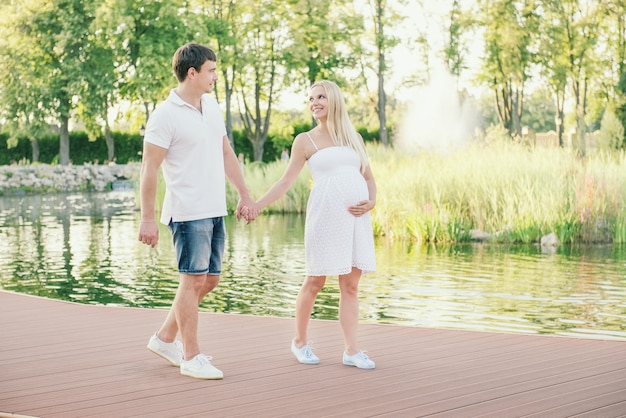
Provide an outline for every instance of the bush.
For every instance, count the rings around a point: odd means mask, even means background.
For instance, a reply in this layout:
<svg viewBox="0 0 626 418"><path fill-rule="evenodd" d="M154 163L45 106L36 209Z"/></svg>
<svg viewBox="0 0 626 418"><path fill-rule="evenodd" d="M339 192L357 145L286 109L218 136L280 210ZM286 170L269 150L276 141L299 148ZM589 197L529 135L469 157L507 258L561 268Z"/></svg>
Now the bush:
<svg viewBox="0 0 626 418"><path fill-rule="evenodd" d="M70 132L70 159L73 164L96 163L104 163L108 157L108 153L104 137L99 137L91 142L85 132ZM311 129L310 123L300 123L287 128L281 133L270 134L264 146L263 162L270 162L278 160L283 149L290 148L294 138L298 134ZM116 162L120 164L140 161L143 145L143 138L138 134L118 132L113 132ZM8 165L22 161L33 162L31 142L29 138L21 137L15 146L9 147L8 141L9 137L7 133L0 133L0 165ZM51 134L38 138L39 154L38 162L46 164L58 164L60 139L58 134ZM253 161L253 148L251 143L247 138L244 130L234 130L233 135L236 154L243 153L247 161ZM357 130L366 142L378 141L378 132L361 128Z"/></svg>
<svg viewBox="0 0 626 418"><path fill-rule="evenodd" d="M70 132L70 158L73 164L80 164L97 162L102 163L107 160L108 153L104 137L91 142L85 132ZM123 164L141 160L142 140L139 134L113 133L115 148L116 162ZM24 137L19 138L16 146L9 148L7 143L9 135L1 134L0 139L0 146L4 148L0 156L0 165L6 165L24 160L32 162L32 148L30 140ZM39 150L40 154L38 162L46 164L57 164L59 156L59 135L47 135L38 139Z"/></svg>
<svg viewBox="0 0 626 418"><path fill-rule="evenodd" d="M602 119L598 140L598 148L601 150L611 150L620 149L623 145L624 131L624 127L613 111L607 108Z"/></svg>

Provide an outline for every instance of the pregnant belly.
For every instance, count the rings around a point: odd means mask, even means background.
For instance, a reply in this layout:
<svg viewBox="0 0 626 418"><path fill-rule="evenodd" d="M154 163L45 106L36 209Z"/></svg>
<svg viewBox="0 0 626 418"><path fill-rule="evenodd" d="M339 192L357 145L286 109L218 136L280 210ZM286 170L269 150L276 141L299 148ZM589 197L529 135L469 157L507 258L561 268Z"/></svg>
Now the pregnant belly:
<svg viewBox="0 0 626 418"><path fill-rule="evenodd" d="M367 200L369 196L366 183L364 179L360 174L356 175L344 175L340 176L328 176L315 183L314 189L312 190L311 197L313 200L317 197L327 201L331 204L340 204L344 207L354 205L363 200Z"/></svg>

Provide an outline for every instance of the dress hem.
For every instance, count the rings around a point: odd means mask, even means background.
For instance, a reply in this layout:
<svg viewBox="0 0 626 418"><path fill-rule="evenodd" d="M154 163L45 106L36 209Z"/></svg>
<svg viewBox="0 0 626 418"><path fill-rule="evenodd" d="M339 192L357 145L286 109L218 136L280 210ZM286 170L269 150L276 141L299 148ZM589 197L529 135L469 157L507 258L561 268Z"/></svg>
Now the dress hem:
<svg viewBox="0 0 626 418"><path fill-rule="evenodd" d="M363 268L355 265L349 268L322 271L312 272L306 271L306 276L336 276L343 275L347 274L351 272L353 267L355 267L361 270L361 274L363 275L368 273L372 273L376 271L376 269L371 267L367 268Z"/></svg>

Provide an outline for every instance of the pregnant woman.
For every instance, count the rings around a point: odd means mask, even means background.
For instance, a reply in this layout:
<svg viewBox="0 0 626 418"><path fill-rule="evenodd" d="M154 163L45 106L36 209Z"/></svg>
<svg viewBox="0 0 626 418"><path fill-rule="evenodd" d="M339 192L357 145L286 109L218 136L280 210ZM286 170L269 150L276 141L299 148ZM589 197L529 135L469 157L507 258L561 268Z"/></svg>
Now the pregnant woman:
<svg viewBox="0 0 626 418"><path fill-rule="evenodd" d="M290 348L300 363L309 364L319 364L319 358L313 353L307 337L308 324L317 295L324 285L327 276L338 276L340 292L339 317L344 337L345 345L342 362L346 365L364 369L375 369L375 364L357 345L357 330L359 314L358 287L361 274L375 271L376 267L373 236L369 211L376 205L376 185L368 160L363 141L351 123L341 91L335 83L328 81L319 81L311 86L308 106L319 124L310 131L297 135L293 143L291 157L283 176L258 200L256 208L249 208L251 216L285 194L291 187L307 161L314 183L307 205L305 232L305 255L306 277L296 300L295 335Z"/></svg>

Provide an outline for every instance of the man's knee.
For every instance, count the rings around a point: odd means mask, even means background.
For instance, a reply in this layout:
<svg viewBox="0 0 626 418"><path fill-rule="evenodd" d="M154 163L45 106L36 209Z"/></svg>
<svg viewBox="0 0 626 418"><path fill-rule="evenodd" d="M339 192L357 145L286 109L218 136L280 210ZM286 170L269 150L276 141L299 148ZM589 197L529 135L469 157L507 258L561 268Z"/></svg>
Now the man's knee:
<svg viewBox="0 0 626 418"><path fill-rule="evenodd" d="M207 287L208 280L206 274L198 274L198 275L182 273L180 276L180 285L185 291L189 291L197 294L201 294Z"/></svg>
<svg viewBox="0 0 626 418"><path fill-rule="evenodd" d="M207 274L204 283L202 290L205 294L211 291L218 285L220 280L220 276L218 275L213 275Z"/></svg>

